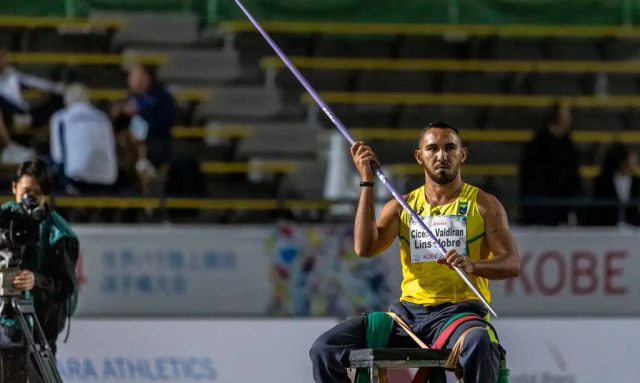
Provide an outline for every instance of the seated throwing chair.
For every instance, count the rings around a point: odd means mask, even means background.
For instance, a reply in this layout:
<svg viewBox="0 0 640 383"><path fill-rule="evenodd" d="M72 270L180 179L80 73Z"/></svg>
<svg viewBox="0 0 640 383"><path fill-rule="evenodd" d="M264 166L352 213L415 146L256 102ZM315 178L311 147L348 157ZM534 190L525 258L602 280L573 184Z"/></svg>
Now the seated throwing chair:
<svg viewBox="0 0 640 383"><path fill-rule="evenodd" d="M444 369L455 372L457 377L462 377L462 368L459 363L459 357L466 335L483 327L471 327L461 334L452 349L443 348L455 329L461 324L469 320L482 320L477 315L469 313L461 313L453 317L445 324L436 338L434 344L430 347L420 340L406 323L402 319L392 312L388 313L375 312L368 315L367 320L367 344L369 348L352 350L349 356L350 367L357 368L355 383L388 383L387 368L419 368L413 382L423 383L428 379L429 383L446 383ZM384 348L392 330L394 321L407 332L407 334L422 348ZM508 371L503 351L501 355L500 366L499 383L508 383ZM487 323L491 330L495 334L492 326Z"/></svg>
<svg viewBox="0 0 640 383"><path fill-rule="evenodd" d="M388 382L386 375L386 369L393 368L421 368L425 367L434 368L445 368L447 365L447 360L451 353L451 349L443 349L437 350L433 349L391 348L368 348L353 350L350 354L350 364L352 368L364 368L368 370L370 381L372 383L384 383ZM461 370L460 366L456 366L456 370Z"/></svg>

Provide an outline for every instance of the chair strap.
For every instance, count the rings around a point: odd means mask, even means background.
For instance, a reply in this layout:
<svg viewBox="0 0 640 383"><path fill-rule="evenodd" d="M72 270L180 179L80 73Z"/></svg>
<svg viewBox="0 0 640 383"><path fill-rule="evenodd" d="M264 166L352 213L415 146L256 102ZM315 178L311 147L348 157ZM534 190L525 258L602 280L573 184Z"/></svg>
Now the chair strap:
<svg viewBox="0 0 640 383"><path fill-rule="evenodd" d="M414 340L421 348L425 349L429 349L430 347L417 336L405 321L396 314L392 312L388 312L388 315Z"/></svg>
<svg viewBox="0 0 640 383"><path fill-rule="evenodd" d="M467 335L476 330L485 330L481 327L471 327L464 331L457 340L445 364L444 368L454 369L457 367L464 342Z"/></svg>

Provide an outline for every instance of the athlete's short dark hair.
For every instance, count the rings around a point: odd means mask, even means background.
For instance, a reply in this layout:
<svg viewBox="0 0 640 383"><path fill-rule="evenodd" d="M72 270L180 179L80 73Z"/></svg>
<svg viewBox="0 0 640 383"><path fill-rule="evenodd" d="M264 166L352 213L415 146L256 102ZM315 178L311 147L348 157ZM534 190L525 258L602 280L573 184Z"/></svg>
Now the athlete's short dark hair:
<svg viewBox="0 0 640 383"><path fill-rule="evenodd" d="M424 135L428 130L433 128L442 129L449 129L453 130L456 134L456 135L460 136L459 131L457 128L445 122L440 121L436 121L436 122L429 123L426 127L424 127L419 136L419 138L418 145L421 142Z"/></svg>

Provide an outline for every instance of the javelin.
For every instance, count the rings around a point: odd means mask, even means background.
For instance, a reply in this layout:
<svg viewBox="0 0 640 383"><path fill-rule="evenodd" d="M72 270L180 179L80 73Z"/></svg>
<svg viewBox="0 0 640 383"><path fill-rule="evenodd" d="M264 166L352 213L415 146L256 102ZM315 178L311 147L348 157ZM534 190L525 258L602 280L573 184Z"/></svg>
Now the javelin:
<svg viewBox="0 0 640 383"><path fill-rule="evenodd" d="M346 128L339 119L317 93L286 55L269 35L261 26L239 0L234 0L241 10L297 79L300 83L323 111L348 142L353 145L355 141ZM443 256L448 252L444 247L413 209L405 201L395 187L387 178L377 163L371 163L373 171L383 184L400 204L415 220L426 232L432 241L436 243ZM493 315L497 317L497 313L492 309L485 297L481 294L477 288L462 269L458 267L452 267L456 272Z"/></svg>

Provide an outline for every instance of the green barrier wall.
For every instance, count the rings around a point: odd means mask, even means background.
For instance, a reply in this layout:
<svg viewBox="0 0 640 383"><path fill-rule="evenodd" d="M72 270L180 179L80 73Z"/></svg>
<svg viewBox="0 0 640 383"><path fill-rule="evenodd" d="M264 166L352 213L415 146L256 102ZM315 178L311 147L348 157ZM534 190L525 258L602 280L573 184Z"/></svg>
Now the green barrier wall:
<svg viewBox="0 0 640 383"><path fill-rule="evenodd" d="M431 23L495 24L522 24L629 25L640 23L640 3L633 0L358 0L244 0L245 5L261 20L294 20L356 22ZM233 0L31 0L27 1L1 0L0 5L0 14L30 16L86 16L90 9L108 10L192 11L201 16L203 22L243 19Z"/></svg>

